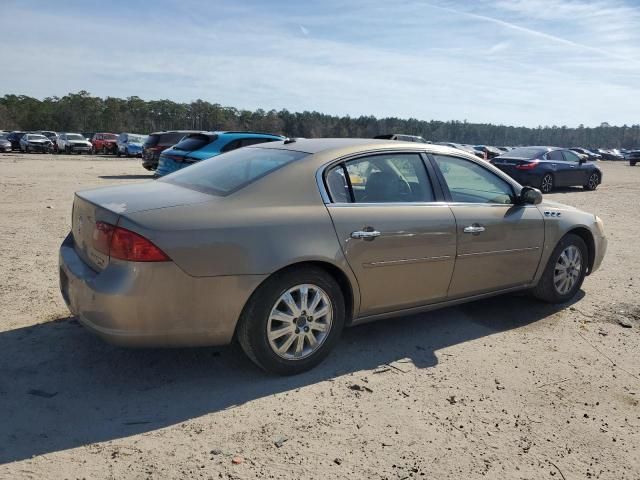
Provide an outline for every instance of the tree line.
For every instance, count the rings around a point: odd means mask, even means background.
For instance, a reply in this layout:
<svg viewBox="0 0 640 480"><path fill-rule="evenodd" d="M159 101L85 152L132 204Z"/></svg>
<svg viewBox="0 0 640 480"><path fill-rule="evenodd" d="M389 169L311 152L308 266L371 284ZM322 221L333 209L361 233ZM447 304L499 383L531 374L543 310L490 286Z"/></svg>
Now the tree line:
<svg viewBox="0 0 640 480"><path fill-rule="evenodd" d="M372 137L379 134L396 133L419 135L428 140L473 144L501 145L549 145L569 147L578 146L590 148L631 148L640 146L640 125L611 126L606 122L597 127L541 126L534 128L455 121L426 121L415 119L337 116L324 114L315 111L293 112L286 110L243 110L199 100L188 103L179 103L169 100L155 100L147 101L135 96L124 99L111 97L99 98L84 90L61 97L48 97L42 100L28 96L8 94L0 98L0 130L48 130L74 132L126 132L145 133L173 129L216 130L245 130L271 132L294 137Z"/></svg>

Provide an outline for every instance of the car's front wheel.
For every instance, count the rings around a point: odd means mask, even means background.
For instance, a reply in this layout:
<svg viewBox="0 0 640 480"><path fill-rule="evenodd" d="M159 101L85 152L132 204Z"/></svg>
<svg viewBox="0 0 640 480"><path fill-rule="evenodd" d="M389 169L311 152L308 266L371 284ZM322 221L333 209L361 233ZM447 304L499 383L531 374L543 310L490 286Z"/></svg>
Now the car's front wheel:
<svg viewBox="0 0 640 480"><path fill-rule="evenodd" d="M534 296L549 303L563 303L569 301L577 292L583 283L587 268L588 256L587 246L582 238L574 234L568 234L563 237L555 248L539 281L533 291Z"/></svg>
<svg viewBox="0 0 640 480"><path fill-rule="evenodd" d="M554 180L553 176L549 172L542 177L540 185L540 189L542 193L549 193L553 190L554 184Z"/></svg>
<svg viewBox="0 0 640 480"><path fill-rule="evenodd" d="M594 172L590 174L586 184L582 187L586 190L591 191L596 190L600 182L600 177L598 173Z"/></svg>
<svg viewBox="0 0 640 480"><path fill-rule="evenodd" d="M282 375L298 374L314 367L326 357L338 341L345 322L345 306L344 297L338 284L327 272L316 267L289 269L268 279L252 296L243 310L237 330L237 338L245 353L259 366L267 371Z"/></svg>

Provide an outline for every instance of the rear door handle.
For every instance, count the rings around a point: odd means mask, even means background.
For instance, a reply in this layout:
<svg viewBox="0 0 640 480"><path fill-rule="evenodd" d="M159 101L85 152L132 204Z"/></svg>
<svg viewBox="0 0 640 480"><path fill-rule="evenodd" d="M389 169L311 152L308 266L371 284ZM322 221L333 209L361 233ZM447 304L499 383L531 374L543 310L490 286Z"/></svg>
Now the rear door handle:
<svg viewBox="0 0 640 480"><path fill-rule="evenodd" d="M380 236L382 234L378 231L374 230L367 231L369 230L365 231L355 231L351 233L351 238L356 239L373 239Z"/></svg>
<svg viewBox="0 0 640 480"><path fill-rule="evenodd" d="M464 233L478 234L481 233L485 231L485 227L475 224L474 225L468 226L463 229Z"/></svg>

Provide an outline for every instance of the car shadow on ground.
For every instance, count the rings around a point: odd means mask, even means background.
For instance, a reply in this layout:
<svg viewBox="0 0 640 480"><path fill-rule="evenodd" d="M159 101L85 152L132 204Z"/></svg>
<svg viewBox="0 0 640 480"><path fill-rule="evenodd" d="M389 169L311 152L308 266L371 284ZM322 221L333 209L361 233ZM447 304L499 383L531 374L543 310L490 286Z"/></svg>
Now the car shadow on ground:
<svg viewBox="0 0 640 480"><path fill-rule="evenodd" d="M117 180L129 179L133 180L138 179L145 179L149 180L154 179L153 174L123 174L121 175L100 175L99 178L104 179L119 179Z"/></svg>
<svg viewBox="0 0 640 480"><path fill-rule="evenodd" d="M151 431L277 393L291 390L350 373L370 369L402 359L409 359L418 369L429 369L438 363L437 352L443 348L528 325L568 307L544 304L525 296L511 296L495 298L409 317L391 319L347 329L339 345L326 361L312 371L293 377L275 377L258 370L235 346L221 348L129 350L108 345L88 332L70 317L0 333L0 464L29 458L34 456ZM581 299L582 291L573 301Z"/></svg>

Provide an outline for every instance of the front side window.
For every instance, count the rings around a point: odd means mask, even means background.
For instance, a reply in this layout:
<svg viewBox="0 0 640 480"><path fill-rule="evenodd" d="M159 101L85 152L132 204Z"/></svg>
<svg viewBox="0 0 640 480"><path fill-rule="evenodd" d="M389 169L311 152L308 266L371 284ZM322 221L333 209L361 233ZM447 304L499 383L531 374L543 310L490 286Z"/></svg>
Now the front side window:
<svg viewBox="0 0 640 480"><path fill-rule="evenodd" d="M358 158L332 168L327 174L326 179L327 187L333 202L381 203L430 202L435 200L433 190L420 156L416 154L384 154Z"/></svg>
<svg viewBox="0 0 640 480"><path fill-rule="evenodd" d="M460 158L440 155L433 155L442 173L449 189L453 201L467 203L514 204L514 193L510 184L489 170L472 161Z"/></svg>
<svg viewBox="0 0 640 480"><path fill-rule="evenodd" d="M289 150L283 150L270 148L250 147L221 154L166 176L159 180L216 195L227 195L234 192L289 163L307 156L308 153Z"/></svg>
<svg viewBox="0 0 640 480"><path fill-rule="evenodd" d="M563 152L565 157L566 161L572 162L576 162L576 163L580 161L580 158L573 152L567 150Z"/></svg>

